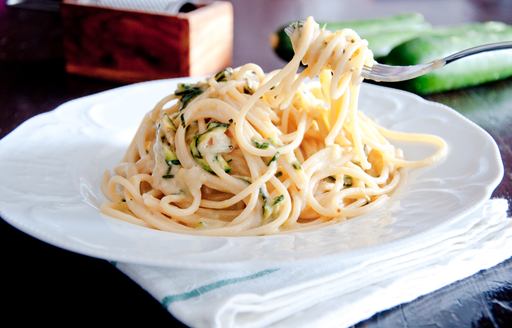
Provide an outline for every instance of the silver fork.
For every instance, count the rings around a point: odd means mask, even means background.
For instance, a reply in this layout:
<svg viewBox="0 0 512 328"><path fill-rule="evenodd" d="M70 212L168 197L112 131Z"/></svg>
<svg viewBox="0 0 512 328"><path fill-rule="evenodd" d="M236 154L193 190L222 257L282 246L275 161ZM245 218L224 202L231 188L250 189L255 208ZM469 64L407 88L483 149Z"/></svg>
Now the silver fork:
<svg viewBox="0 0 512 328"><path fill-rule="evenodd" d="M492 43L478 46L463 50L442 58L427 63L408 66L394 66L376 63L371 67L363 66L362 76L366 79L369 79L380 82L395 82L407 80L426 74L432 71L443 67L448 64L465 57L484 52L497 50L508 49L512 49L512 41L503 41L505 42Z"/></svg>
<svg viewBox="0 0 512 328"><path fill-rule="evenodd" d="M460 51L446 57L435 60L427 63L408 66L394 66L376 63L371 67L363 66L362 75L365 79L373 80L379 82L395 82L407 80L426 74L432 71L443 67L448 64L465 57L484 52L507 49L512 49L512 41L503 41L505 42L492 43L474 47ZM290 37L294 30L301 27L301 22L291 23L285 30L285 33Z"/></svg>

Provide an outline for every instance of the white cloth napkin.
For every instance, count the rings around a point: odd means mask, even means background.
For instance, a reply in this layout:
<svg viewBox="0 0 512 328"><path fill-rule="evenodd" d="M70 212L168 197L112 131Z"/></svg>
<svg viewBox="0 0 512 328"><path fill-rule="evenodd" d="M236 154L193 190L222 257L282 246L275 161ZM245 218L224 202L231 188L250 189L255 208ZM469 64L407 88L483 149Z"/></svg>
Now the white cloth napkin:
<svg viewBox="0 0 512 328"><path fill-rule="evenodd" d="M117 267L157 299L179 320L191 327L336 327L349 326L367 318L378 312L411 300L500 263L512 256L512 220L506 216L507 200L493 198L465 218L467 229L454 231L447 230L432 243L414 244L371 258L362 259L349 264L335 261L304 264L283 268L270 268L262 270L217 271L153 267L117 262Z"/></svg>

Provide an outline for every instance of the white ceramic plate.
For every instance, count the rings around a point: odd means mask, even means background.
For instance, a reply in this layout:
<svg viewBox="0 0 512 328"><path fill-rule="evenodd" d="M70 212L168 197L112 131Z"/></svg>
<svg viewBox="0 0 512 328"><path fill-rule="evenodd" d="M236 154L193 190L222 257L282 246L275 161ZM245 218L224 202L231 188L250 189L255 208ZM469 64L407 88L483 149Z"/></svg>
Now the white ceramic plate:
<svg viewBox="0 0 512 328"><path fill-rule="evenodd" d="M153 265L210 268L220 267L284 265L312 259L336 257L347 260L375 255L381 251L434 238L443 229L457 229L457 225L463 224L463 215L487 199L502 178L503 168L497 145L486 132L450 108L402 91L370 85L363 85L359 108L383 125L392 129L438 134L449 143L449 153L446 160L436 166L413 171L393 196L389 208L339 224L312 231L260 237L202 237L164 232L136 226L103 216L97 210L104 198L99 187L103 170L112 168L121 158L143 116L163 96L173 92L177 84L191 79L174 79L135 84L68 102L53 111L30 119L0 141L0 215L15 227L41 240L72 251L105 259ZM433 150L413 144L401 144L407 158L421 158Z"/></svg>

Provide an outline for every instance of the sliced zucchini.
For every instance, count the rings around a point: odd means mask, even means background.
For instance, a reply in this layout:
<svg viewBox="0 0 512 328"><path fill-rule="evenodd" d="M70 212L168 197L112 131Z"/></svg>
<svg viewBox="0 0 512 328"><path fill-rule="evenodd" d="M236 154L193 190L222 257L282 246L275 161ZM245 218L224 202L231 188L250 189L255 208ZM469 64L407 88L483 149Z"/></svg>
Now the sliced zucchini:
<svg viewBox="0 0 512 328"><path fill-rule="evenodd" d="M284 200L284 194L283 196L282 194L274 198L274 200L272 204L272 207L275 208L279 206L280 206L280 205Z"/></svg>
<svg viewBox="0 0 512 328"><path fill-rule="evenodd" d="M165 159L166 162L169 166L174 165L179 165L181 164L173 150L168 145L164 144L163 147Z"/></svg>
<svg viewBox="0 0 512 328"><path fill-rule="evenodd" d="M215 135L220 134L224 134L228 128L229 124L218 122L211 122L207 125L207 129L204 133L196 135L189 145L190 147L191 153L195 160L202 168L210 173L214 174L214 172L211 168L208 163L203 157L199 148L201 144L209 142L210 138L215 138ZM230 173L232 170L228 162L217 152L214 158L220 165L226 173ZM229 145L228 148L233 146Z"/></svg>
<svg viewBox="0 0 512 328"><path fill-rule="evenodd" d="M164 129L170 131L176 131L177 129L176 125L174 123L170 117L166 114L165 113L162 120Z"/></svg>
<svg viewBox="0 0 512 328"><path fill-rule="evenodd" d="M279 158L280 154L279 152L276 152L273 156L269 161L267 164L267 166L270 166L272 162L278 161L276 160Z"/></svg>
<svg viewBox="0 0 512 328"><path fill-rule="evenodd" d="M228 80L231 76L233 72L233 70L231 67L227 67L227 68L215 74L214 79L218 82L224 82Z"/></svg>
<svg viewBox="0 0 512 328"><path fill-rule="evenodd" d="M219 163L221 167L226 173L230 173L232 170L228 162L219 154L215 155L215 160Z"/></svg>
<svg viewBox="0 0 512 328"><path fill-rule="evenodd" d="M272 200L270 198L268 194L262 189L264 188L260 188L260 195L262 196L263 202L263 219L265 222L272 218L278 212L279 208L284 200L284 195L279 195Z"/></svg>
<svg viewBox="0 0 512 328"><path fill-rule="evenodd" d="M428 62L465 49L488 43L507 41L512 40L512 26L497 22L468 24L451 28L435 29L431 32L408 41L394 48L382 62L392 65L414 65ZM447 66L417 78L401 83L401 86L408 90L421 94L428 94L472 86L505 78L512 76L512 55L510 50L505 50L478 54L461 59Z"/></svg>
<svg viewBox="0 0 512 328"><path fill-rule="evenodd" d="M180 83L177 88L174 94L180 98L181 105L179 110L183 110L193 99L199 95L204 92L204 88L203 83L191 84Z"/></svg>
<svg viewBox="0 0 512 328"><path fill-rule="evenodd" d="M425 21L422 15L415 13L407 13L388 17L373 19L335 22L319 23L320 26L325 26L326 29L334 31L346 28L350 28L356 31L362 39L367 39L369 43L369 47L373 52L376 58L382 57L388 54L391 49L405 41L417 36L426 31L430 30L431 25ZM278 30L271 38L271 42L275 52L279 57L287 61L293 57L294 51L290 40L284 29L288 24Z"/></svg>
<svg viewBox="0 0 512 328"><path fill-rule="evenodd" d="M253 138L252 141L252 142L256 148L261 149L268 149L270 145L269 141L259 141Z"/></svg>
<svg viewBox="0 0 512 328"><path fill-rule="evenodd" d="M207 131L213 131L213 129L222 128L224 133L226 131L230 124L226 123L218 122L216 121L212 121L207 124Z"/></svg>
<svg viewBox="0 0 512 328"><path fill-rule="evenodd" d="M272 213L272 206L269 199L269 196L264 188L260 188L260 197L261 195L263 201L263 205L262 208L263 212L262 216L264 221L266 221L271 217Z"/></svg>
<svg viewBox="0 0 512 328"><path fill-rule="evenodd" d="M194 137L194 138L191 142L189 146L190 146L191 153L195 161L206 171L210 173L214 173L214 172L211 168L207 162L202 156L198 149L197 148L198 142L200 135L198 135Z"/></svg>

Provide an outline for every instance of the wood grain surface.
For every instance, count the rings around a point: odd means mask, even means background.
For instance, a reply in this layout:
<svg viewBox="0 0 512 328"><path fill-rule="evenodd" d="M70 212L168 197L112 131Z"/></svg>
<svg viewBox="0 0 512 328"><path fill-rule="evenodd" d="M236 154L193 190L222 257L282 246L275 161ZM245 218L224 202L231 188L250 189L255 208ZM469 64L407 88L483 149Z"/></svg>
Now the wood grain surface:
<svg viewBox="0 0 512 328"><path fill-rule="evenodd" d="M71 73L123 82L133 82L154 79L185 76L200 76L214 73L230 65L231 61L233 34L232 5L228 2L215 2L188 13L180 13L173 15L146 13L128 10L118 10L93 6L78 5L76 0L65 0L61 8L64 36L64 46L66 57L66 70Z"/></svg>

